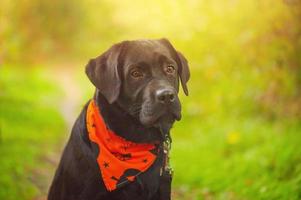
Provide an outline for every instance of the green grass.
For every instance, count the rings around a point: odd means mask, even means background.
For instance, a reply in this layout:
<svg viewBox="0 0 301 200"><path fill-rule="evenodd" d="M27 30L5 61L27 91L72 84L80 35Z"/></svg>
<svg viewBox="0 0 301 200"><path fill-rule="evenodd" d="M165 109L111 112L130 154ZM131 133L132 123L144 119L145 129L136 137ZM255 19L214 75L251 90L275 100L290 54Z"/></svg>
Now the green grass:
<svg viewBox="0 0 301 200"><path fill-rule="evenodd" d="M60 139L65 127L63 120L58 111L58 99L61 95L58 87L53 85L42 70L32 69L11 68L7 67L1 69L0 78L0 103L1 107L0 118L1 125L0 140L0 199L12 200L19 199L31 199L37 195L41 195L40 186L44 184L40 174L49 166L46 157L52 153Z"/></svg>
<svg viewBox="0 0 301 200"><path fill-rule="evenodd" d="M198 111L198 106L193 109L189 109L189 105L193 103L202 94L198 93L195 97L192 90L192 96L183 99L184 103L183 120L177 123L172 131L173 139L171 161L175 171L175 175L173 183L177 199L206 199L210 198L217 199L301 199L301 150L300 146L301 136L301 124L299 120L286 119L268 120L260 115L243 113L239 114L230 110L224 113L220 110L215 113L206 113L205 115ZM244 102L239 102L231 109L238 109L243 110Z"/></svg>

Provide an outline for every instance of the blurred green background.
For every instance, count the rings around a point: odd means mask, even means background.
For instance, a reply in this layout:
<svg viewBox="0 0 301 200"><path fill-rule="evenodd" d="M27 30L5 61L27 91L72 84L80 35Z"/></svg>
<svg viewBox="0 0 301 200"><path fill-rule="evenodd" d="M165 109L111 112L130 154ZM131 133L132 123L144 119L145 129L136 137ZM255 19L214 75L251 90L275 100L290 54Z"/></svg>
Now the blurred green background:
<svg viewBox="0 0 301 200"><path fill-rule="evenodd" d="M89 59L98 55L115 43L123 40L166 37L184 54L190 63L191 77L189 83L190 97L185 97L181 91L183 106L183 119L175 125L172 131L173 142L171 163L175 171L173 183L173 199L179 200L194 199L301 199L301 0L210 0L145 1L91 0L55 0L51 1L29 0L12 1L2 0L0 4L0 147L0 199L12 200L29 199L41 200L46 198L47 191L63 147L69 135L70 128L83 105L93 94L93 87L84 74L84 67Z"/></svg>

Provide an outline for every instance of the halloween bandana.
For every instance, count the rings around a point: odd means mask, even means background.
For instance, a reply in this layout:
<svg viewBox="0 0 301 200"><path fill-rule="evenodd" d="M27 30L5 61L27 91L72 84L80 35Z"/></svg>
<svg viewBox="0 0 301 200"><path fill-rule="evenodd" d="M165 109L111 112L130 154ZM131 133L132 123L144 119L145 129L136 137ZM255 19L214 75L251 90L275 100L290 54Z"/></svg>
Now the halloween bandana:
<svg viewBox="0 0 301 200"><path fill-rule="evenodd" d="M91 100L89 104L87 109L86 122L88 133L89 138L92 142L96 143L99 149L99 153L97 157L97 161L100 172L106 188L108 191L112 191L124 184L130 182L134 180L136 176L145 171L152 165L156 158L156 154L149 152L154 149L155 149L155 145L151 144L140 144L131 142L124 139L117 135L112 131L107 128L105 123L94 100Z"/></svg>

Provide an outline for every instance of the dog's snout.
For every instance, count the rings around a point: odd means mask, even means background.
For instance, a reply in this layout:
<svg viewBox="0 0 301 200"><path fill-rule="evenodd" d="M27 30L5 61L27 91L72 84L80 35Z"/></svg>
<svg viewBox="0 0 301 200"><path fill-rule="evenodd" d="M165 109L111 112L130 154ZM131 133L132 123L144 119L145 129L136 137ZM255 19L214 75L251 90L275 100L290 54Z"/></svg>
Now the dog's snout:
<svg viewBox="0 0 301 200"><path fill-rule="evenodd" d="M175 92L171 89L161 89L156 91L156 100L161 103L166 104L173 102L175 99Z"/></svg>

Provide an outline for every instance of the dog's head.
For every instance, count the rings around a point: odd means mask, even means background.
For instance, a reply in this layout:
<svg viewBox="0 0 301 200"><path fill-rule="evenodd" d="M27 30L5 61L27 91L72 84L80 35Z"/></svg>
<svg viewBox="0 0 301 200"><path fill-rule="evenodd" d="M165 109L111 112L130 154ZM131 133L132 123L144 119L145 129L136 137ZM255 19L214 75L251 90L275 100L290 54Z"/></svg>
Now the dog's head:
<svg viewBox="0 0 301 200"><path fill-rule="evenodd" d="M125 41L114 45L104 53L95 59L91 59L86 67L86 73L91 81L107 100L111 104L116 103L124 110L139 121L143 125L147 127L155 127L159 128L165 132L168 132L175 120L180 120L181 116L181 105L178 96L180 81L185 94L188 95L187 82L189 79L190 75L187 61L181 53L175 50L167 39L162 39L158 40L145 40Z"/></svg>

